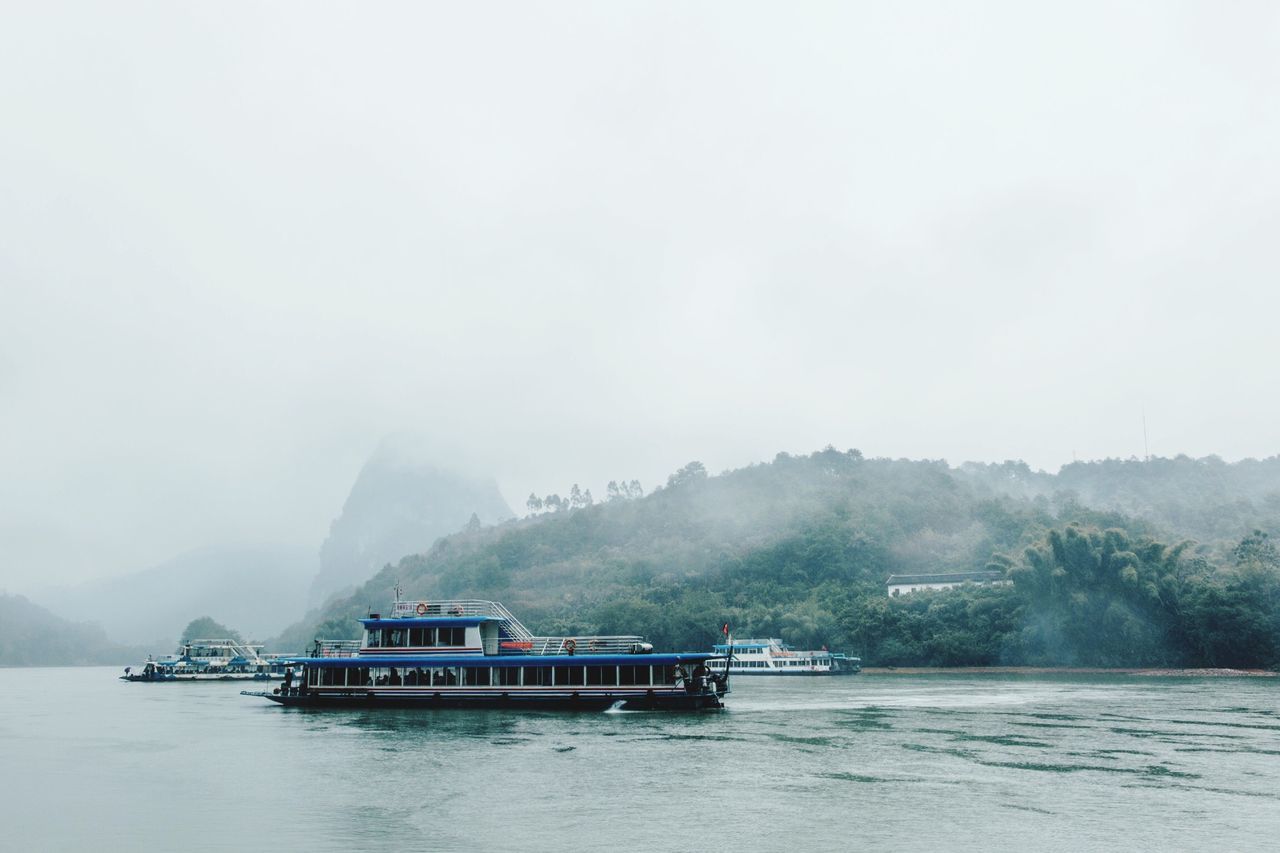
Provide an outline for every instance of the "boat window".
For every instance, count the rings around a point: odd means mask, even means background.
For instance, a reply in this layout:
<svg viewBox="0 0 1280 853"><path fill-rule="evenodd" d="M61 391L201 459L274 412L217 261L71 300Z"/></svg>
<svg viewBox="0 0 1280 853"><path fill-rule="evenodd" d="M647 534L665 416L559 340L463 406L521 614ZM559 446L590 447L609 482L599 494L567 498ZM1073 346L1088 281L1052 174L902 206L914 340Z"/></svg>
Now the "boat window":
<svg viewBox="0 0 1280 853"><path fill-rule="evenodd" d="M468 686L489 686L490 680L489 676L490 670L488 667L465 667L463 683Z"/></svg>
<svg viewBox="0 0 1280 853"><path fill-rule="evenodd" d="M432 686L455 686L458 682L458 676L457 667L437 667L432 669Z"/></svg>
<svg viewBox="0 0 1280 853"><path fill-rule="evenodd" d="M580 686L584 684L584 666L557 666L555 669L555 685L560 686Z"/></svg>
<svg viewBox="0 0 1280 853"><path fill-rule="evenodd" d="M383 667L371 668L372 679L375 686L387 686L389 679L389 672L387 668Z"/></svg>
<svg viewBox="0 0 1280 853"><path fill-rule="evenodd" d="M389 685L392 686L401 686L403 682L401 676L399 669L395 667L390 668Z"/></svg>
<svg viewBox="0 0 1280 853"><path fill-rule="evenodd" d="M336 676L338 672L335 668L327 667L322 670L322 675L321 686L335 686L336 682Z"/></svg>
<svg viewBox="0 0 1280 853"><path fill-rule="evenodd" d="M430 646L434 644L434 629L430 628L414 628L409 630L409 645L413 647L419 647Z"/></svg>
<svg viewBox="0 0 1280 853"><path fill-rule="evenodd" d="M460 646L465 644L465 628L439 628L436 645L441 646Z"/></svg>
<svg viewBox="0 0 1280 853"><path fill-rule="evenodd" d="M405 645L405 632L401 629L384 630L384 646L389 647L399 647Z"/></svg>
<svg viewBox="0 0 1280 853"><path fill-rule="evenodd" d="M551 676L551 667L528 667L523 669L524 678L522 683L526 686L536 686L549 685L552 683Z"/></svg>
<svg viewBox="0 0 1280 853"><path fill-rule="evenodd" d="M369 629L367 632L366 648L376 648L380 647L381 631L380 629Z"/></svg>
<svg viewBox="0 0 1280 853"><path fill-rule="evenodd" d="M346 682L348 686L366 686L368 683L368 668L353 668L348 668Z"/></svg>
<svg viewBox="0 0 1280 853"><path fill-rule="evenodd" d="M624 685L648 685L650 682L650 666L621 666L619 669L619 684Z"/></svg>
<svg viewBox="0 0 1280 853"><path fill-rule="evenodd" d="M503 686L518 686L520 683L520 669L517 667L501 667L496 669L496 684Z"/></svg>
<svg viewBox="0 0 1280 853"><path fill-rule="evenodd" d="M319 670L315 668L307 668L307 682L309 686L318 686L319 682Z"/></svg>
<svg viewBox="0 0 1280 853"><path fill-rule="evenodd" d="M662 684L670 684L674 683L673 671L673 667L667 666L653 666L653 682L655 685Z"/></svg>

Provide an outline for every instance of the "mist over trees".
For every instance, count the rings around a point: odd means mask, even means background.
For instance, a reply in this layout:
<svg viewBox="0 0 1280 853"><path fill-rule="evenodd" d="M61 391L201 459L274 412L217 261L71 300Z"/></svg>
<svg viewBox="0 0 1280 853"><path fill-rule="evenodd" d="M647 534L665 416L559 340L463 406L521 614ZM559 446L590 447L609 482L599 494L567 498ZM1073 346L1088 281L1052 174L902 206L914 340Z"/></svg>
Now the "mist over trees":
<svg viewBox="0 0 1280 853"><path fill-rule="evenodd" d="M699 461L683 466L651 494L611 486L600 504L576 486L568 498L530 496L528 517L443 538L430 549L387 567L357 591L276 639L274 648L303 648L314 636L351 637L359 627L353 619L384 607L397 581L413 598L482 597L502 600L534 630L546 633L643 633L661 648L707 648L725 621L740 635L780 636L799 646L826 645L860 654L872 665L1272 666L1280 659L1280 569L1271 535L1280 528L1280 461L1166 460L1082 463L1064 468L1064 482L1018 463L953 467L940 460L868 459L857 451L830 448L805 456L779 454L773 461L711 476ZM1009 583L888 597L884 583L889 574L956 572L995 568Z"/></svg>
<svg viewBox="0 0 1280 853"><path fill-rule="evenodd" d="M191 621L182 632L180 644L185 644L197 639L230 639L236 642L243 642L241 635L236 631L216 621L207 615Z"/></svg>

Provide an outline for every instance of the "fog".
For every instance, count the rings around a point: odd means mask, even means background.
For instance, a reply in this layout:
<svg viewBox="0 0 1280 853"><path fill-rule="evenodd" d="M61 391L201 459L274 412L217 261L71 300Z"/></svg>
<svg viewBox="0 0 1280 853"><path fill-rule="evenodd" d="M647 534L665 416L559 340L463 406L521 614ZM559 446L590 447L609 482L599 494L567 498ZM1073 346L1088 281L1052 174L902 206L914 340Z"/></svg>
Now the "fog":
<svg viewBox="0 0 1280 853"><path fill-rule="evenodd" d="M426 434L443 456L496 477L513 508L528 495L637 477L647 488L693 458L714 471L830 444L876 456L987 460L1018 458L1049 471L1072 459L1139 456L1150 453L1243 457L1275 455L1280 193L1280 15L1271 4L1082 3L1047 10L1020 4L466 4L10 4L0 42L0 589L131 572L209 543L253 541L318 548L363 461L388 432Z"/></svg>

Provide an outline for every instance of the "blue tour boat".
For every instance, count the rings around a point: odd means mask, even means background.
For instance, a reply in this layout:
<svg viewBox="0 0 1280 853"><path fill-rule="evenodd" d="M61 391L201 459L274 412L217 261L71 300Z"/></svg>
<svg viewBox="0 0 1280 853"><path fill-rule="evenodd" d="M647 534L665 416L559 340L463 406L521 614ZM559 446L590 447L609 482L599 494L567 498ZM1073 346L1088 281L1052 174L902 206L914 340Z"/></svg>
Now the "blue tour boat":
<svg viewBox="0 0 1280 853"><path fill-rule="evenodd" d="M712 653L657 653L639 636L534 637L501 603L484 600L452 600L444 601L396 601L391 616L372 614L364 620L362 641L317 643L310 656L293 659L300 671L296 682L290 673L282 685L272 691L242 691L286 705L313 708L344 707L484 707L653 710L697 710L722 708L722 698L729 691L728 676L711 671Z"/></svg>

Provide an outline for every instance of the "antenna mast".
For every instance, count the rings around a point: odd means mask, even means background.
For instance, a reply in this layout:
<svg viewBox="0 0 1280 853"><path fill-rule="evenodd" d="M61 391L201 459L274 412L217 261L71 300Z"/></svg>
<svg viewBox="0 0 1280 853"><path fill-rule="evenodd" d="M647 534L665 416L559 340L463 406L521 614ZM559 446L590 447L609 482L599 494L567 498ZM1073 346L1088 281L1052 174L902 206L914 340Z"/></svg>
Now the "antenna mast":
<svg viewBox="0 0 1280 853"><path fill-rule="evenodd" d="M1145 405L1142 406L1142 420L1144 444L1144 460L1150 462L1150 457L1148 441L1147 424L1145 413Z"/></svg>

